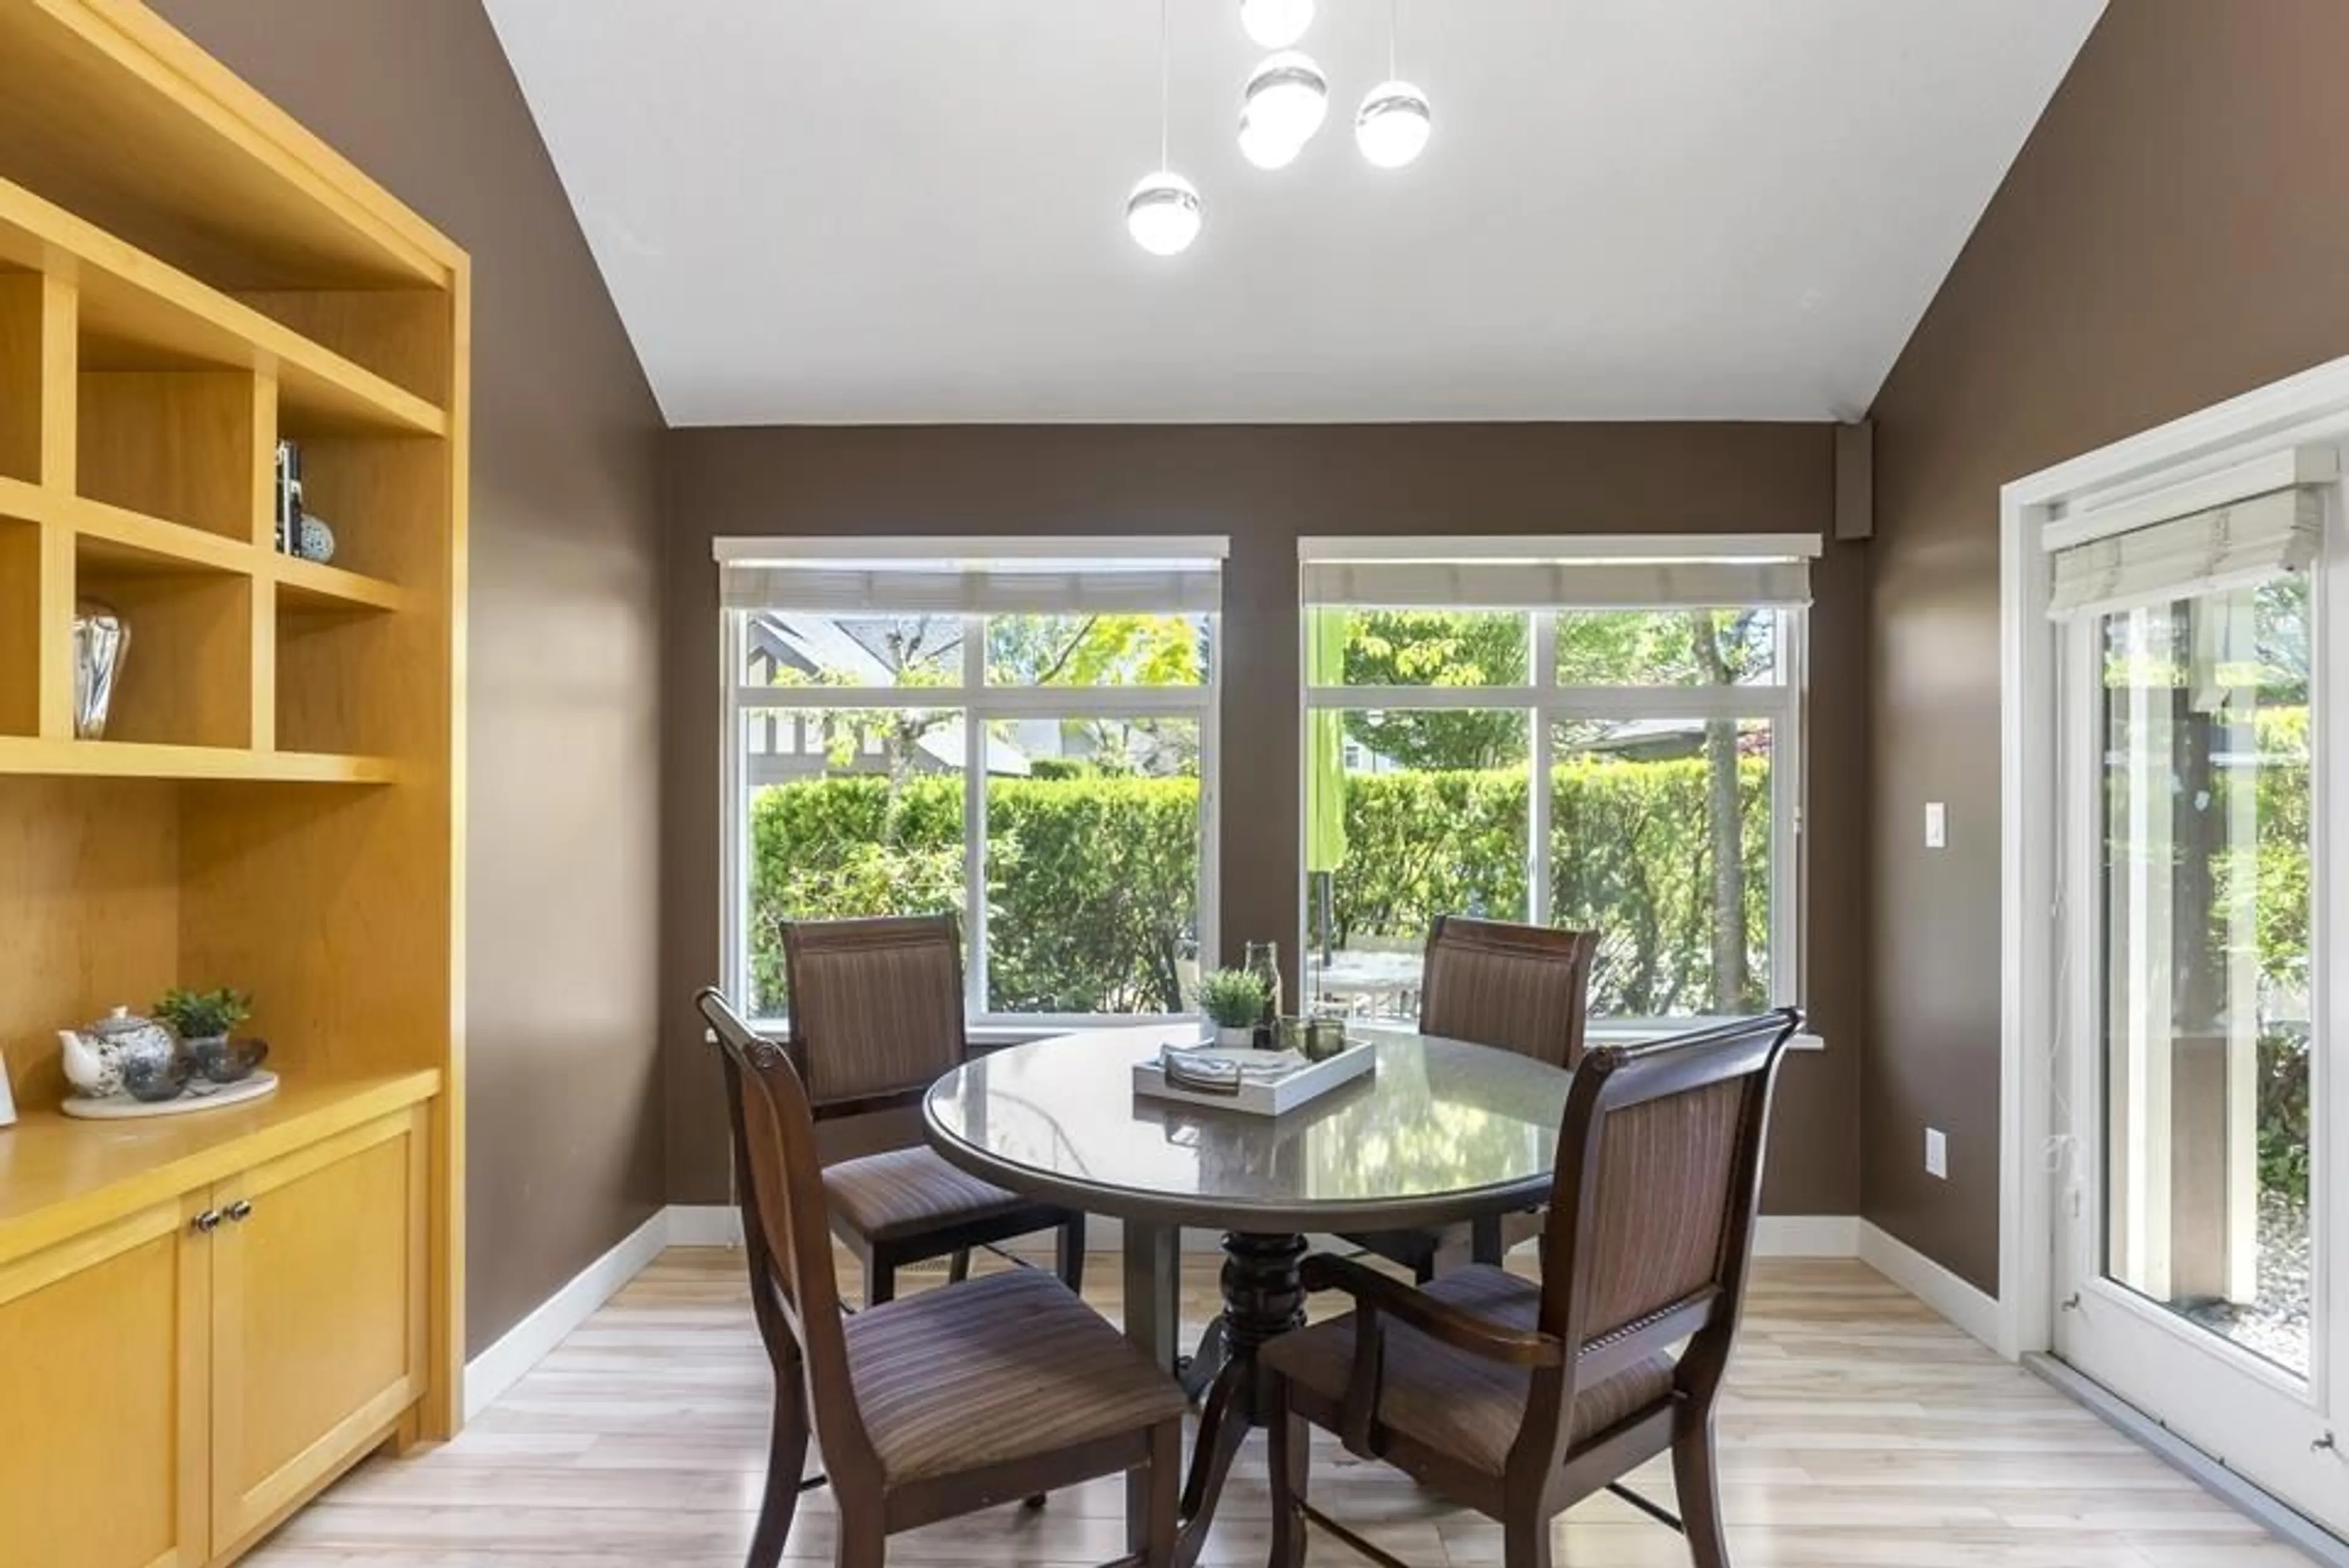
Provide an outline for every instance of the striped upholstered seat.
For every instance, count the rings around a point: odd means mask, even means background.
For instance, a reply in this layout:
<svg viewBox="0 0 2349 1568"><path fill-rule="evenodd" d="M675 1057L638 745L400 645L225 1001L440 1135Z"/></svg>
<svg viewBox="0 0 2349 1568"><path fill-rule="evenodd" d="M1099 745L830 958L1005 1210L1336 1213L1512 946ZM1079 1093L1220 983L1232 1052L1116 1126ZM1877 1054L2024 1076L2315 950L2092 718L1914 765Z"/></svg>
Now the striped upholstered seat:
<svg viewBox="0 0 2349 1568"><path fill-rule="evenodd" d="M1502 1365L1441 1343L1403 1325L1387 1326L1379 1416L1382 1426L1496 1477L1503 1474L1510 1448L1523 1429L1531 1381L1530 1368ZM1262 1360L1290 1378L1292 1407L1309 1419L1337 1428L1354 1369L1356 1319L1350 1314L1276 1339L1261 1352ZM1673 1363L1660 1354L1578 1393L1569 1423L1569 1444L1575 1447L1672 1396ZM1449 1272L1424 1286L1424 1294L1493 1323L1527 1331L1537 1327L1540 1286L1481 1264Z"/></svg>
<svg viewBox="0 0 2349 1568"><path fill-rule="evenodd" d="M755 1033L716 990L697 997L720 1047L754 1317L771 1366L774 1398L766 1480L745 1568L778 1568L795 1518L811 1435L820 1443L837 1508L837 1562L846 1568L881 1568L888 1534L1102 1477L1127 1475L1139 1568L1174 1568L1185 1398L1178 1386L1054 1277L1029 1269L947 1284L903 1301L881 1301L854 1315L843 1311L835 1268L828 1197L809 1091L790 1053Z"/></svg>
<svg viewBox="0 0 2349 1568"><path fill-rule="evenodd" d="M883 1305L851 1317L845 1325L850 1380L864 1423L888 1482L901 1484L1020 1460L1123 1435L1161 1421L1179 1420L1187 1408L1181 1391L1118 1332L1047 1274L1019 1269Z"/></svg>
<svg viewBox="0 0 2349 1568"><path fill-rule="evenodd" d="M890 1242L930 1233L946 1224L1008 1219L1025 1210L1035 1210L1035 1230L1061 1223L1061 1214L956 1169L926 1146L889 1150L827 1166L823 1181L834 1220L874 1242Z"/></svg>
<svg viewBox="0 0 2349 1568"><path fill-rule="evenodd" d="M952 915L789 922L782 932L791 1019L789 1048L820 1119L899 1111L916 1104L932 1083L964 1062L967 1051L960 936ZM892 1299L899 1266L947 1256L954 1279L966 1277L971 1249L1047 1230L1056 1230L1057 1272L1071 1290L1081 1290L1084 1216L1019 1198L958 1171L923 1146L839 1161L825 1170L824 1183L833 1230L860 1260L868 1307Z"/></svg>

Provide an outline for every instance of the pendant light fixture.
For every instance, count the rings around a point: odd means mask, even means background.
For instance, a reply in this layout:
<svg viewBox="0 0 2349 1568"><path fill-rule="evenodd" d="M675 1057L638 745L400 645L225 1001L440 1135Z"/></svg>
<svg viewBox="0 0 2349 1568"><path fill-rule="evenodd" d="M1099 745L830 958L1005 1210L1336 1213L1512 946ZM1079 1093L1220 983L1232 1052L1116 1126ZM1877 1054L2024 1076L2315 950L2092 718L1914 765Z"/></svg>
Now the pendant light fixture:
<svg viewBox="0 0 2349 1568"><path fill-rule="evenodd" d="M1136 243L1154 255L1169 256L1184 252L1194 242L1203 224L1204 204L1195 185L1169 168L1168 147L1169 46L1167 0L1161 0L1159 51L1161 72L1161 154L1158 169L1137 183L1129 197L1125 209L1128 230Z"/></svg>
<svg viewBox="0 0 2349 1568"><path fill-rule="evenodd" d="M1249 77L1245 92L1240 131L1241 150L1259 168L1279 168L1290 161L1323 124L1327 112L1327 80L1312 58L1293 49L1270 55Z"/></svg>
<svg viewBox="0 0 2349 1568"><path fill-rule="evenodd" d="M1263 48L1277 50L1292 46L1309 28L1314 17L1314 0L1239 0L1242 26L1251 40Z"/></svg>
<svg viewBox="0 0 2349 1568"><path fill-rule="evenodd" d="M1240 118L1237 142L1245 158L1256 168L1269 170L1279 170L1293 162L1302 150L1302 143L1276 135L1267 129L1263 119L1244 107Z"/></svg>
<svg viewBox="0 0 2349 1568"><path fill-rule="evenodd" d="M1131 193L1126 207L1127 226L1134 241L1152 254L1169 257L1188 249L1202 227L1203 203L1195 185L1180 175L1163 169L1145 177Z"/></svg>
<svg viewBox="0 0 2349 1568"><path fill-rule="evenodd" d="M1432 132L1432 112L1426 95L1417 87L1398 77L1395 65L1399 0L1390 0L1389 79L1369 89L1355 118L1356 142L1366 160L1379 168L1399 168L1413 162L1425 148Z"/></svg>

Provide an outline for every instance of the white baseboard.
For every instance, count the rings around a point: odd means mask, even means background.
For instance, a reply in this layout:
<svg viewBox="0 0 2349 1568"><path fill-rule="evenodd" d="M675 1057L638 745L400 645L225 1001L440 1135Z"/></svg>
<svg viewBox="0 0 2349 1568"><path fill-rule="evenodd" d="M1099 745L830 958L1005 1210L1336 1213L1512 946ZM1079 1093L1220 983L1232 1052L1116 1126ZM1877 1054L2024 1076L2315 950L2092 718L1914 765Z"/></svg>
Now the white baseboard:
<svg viewBox="0 0 2349 1568"><path fill-rule="evenodd" d="M740 1246L743 1238L740 1211L733 1204L671 1205L665 1211L668 1222L667 1244L674 1246L726 1247Z"/></svg>
<svg viewBox="0 0 2349 1568"><path fill-rule="evenodd" d="M657 1212L479 1355L467 1362L462 1387L464 1417L468 1420L494 1401L670 1245L669 1209Z"/></svg>
<svg viewBox="0 0 2349 1568"><path fill-rule="evenodd" d="M1855 1215L1767 1215L1758 1217L1754 1254L1758 1257L1847 1258L1858 1255L1859 1222Z"/></svg>
<svg viewBox="0 0 2349 1568"><path fill-rule="evenodd" d="M1857 1257L1984 1345L1996 1351L2000 1339L2001 1318L1999 1302L1936 1262L1873 1224L1859 1222Z"/></svg>

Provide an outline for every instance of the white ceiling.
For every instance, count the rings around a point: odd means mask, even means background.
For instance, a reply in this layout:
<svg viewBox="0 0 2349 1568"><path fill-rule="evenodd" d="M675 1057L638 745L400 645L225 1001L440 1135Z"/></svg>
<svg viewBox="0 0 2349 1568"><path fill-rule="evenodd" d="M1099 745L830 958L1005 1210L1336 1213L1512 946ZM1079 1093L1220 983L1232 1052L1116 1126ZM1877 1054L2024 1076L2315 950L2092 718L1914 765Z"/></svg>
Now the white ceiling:
<svg viewBox="0 0 2349 1568"><path fill-rule="evenodd" d="M1202 189L1206 227L1190 253L1167 260L1143 253L1123 230L1123 199L1157 160L1155 0L487 0L490 11L660 401L673 423L1825 418L1864 410L2102 7L2103 0L1403 0L1400 68L1433 98L1436 138L1412 169L1375 170L1351 147L1350 108L1384 69L1386 5L1328 0L1306 42L1332 81L1330 124L1288 170L1267 174L1244 163L1232 135L1241 85L1256 57L1231 0L1174 0L1172 163Z"/></svg>

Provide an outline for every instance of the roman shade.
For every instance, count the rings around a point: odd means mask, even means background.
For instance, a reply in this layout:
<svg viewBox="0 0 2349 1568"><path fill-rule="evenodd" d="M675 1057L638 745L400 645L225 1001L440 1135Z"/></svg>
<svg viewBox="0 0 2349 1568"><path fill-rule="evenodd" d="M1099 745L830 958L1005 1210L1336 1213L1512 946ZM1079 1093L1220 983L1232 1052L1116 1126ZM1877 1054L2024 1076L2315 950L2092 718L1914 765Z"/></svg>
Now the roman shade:
<svg viewBox="0 0 2349 1568"><path fill-rule="evenodd" d="M2049 614L2056 619L2098 614L2251 584L2307 567L2314 561L2322 540L2323 507L2320 492L2310 487L2289 487L2054 551Z"/></svg>
<svg viewBox="0 0 2349 1568"><path fill-rule="evenodd" d="M1705 560L1487 560L1374 561L1307 560L1302 565L1304 598L1309 604L1384 608L1509 609L1622 609L1738 606L1796 607L1809 603L1808 562L1800 559Z"/></svg>
<svg viewBox="0 0 2349 1568"><path fill-rule="evenodd" d="M841 542L721 540L718 543L721 605L731 610L812 612L835 615L965 614L1207 614L1220 611L1222 539L988 541L967 556L948 542L920 542L936 551L898 548L856 555Z"/></svg>

